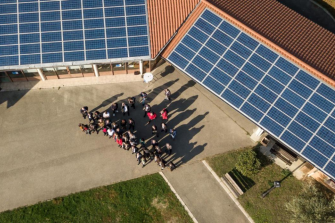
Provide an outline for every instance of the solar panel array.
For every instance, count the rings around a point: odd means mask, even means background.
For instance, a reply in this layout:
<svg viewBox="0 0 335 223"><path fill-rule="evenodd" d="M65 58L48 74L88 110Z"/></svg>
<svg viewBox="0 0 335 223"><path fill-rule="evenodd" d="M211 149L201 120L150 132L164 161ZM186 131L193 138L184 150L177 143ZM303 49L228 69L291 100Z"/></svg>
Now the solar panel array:
<svg viewBox="0 0 335 223"><path fill-rule="evenodd" d="M149 44L146 7L146 0L52 0L2 0L0 4L0 66L8 66L49 63L126 58L149 57Z"/></svg>
<svg viewBox="0 0 335 223"><path fill-rule="evenodd" d="M335 93L333 89L278 54L209 10L206 8L168 57L170 62L186 73L261 127L277 138L296 152L335 179Z"/></svg>

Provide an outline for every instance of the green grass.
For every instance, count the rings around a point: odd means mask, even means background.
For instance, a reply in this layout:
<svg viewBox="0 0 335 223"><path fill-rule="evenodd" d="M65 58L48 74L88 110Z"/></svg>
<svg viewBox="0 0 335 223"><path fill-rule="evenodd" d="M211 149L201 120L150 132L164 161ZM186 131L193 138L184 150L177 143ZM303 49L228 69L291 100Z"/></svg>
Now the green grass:
<svg viewBox="0 0 335 223"><path fill-rule="evenodd" d="M284 204L289 201L300 192L303 184L303 182L298 180L292 176L287 177L281 184L281 188L277 188L271 192L268 196L263 199L259 196L272 186L273 181L281 181L288 173L275 164L271 163L266 157L258 152L258 158L261 160L262 168L259 173L249 178L256 183L244 194L238 198L239 201L255 222L269 222L274 223L276 222L281 223L289 221L289 214L285 209ZM253 148L243 148L234 151L212 157L206 159L209 164L220 177L234 168L239 154L245 150Z"/></svg>
<svg viewBox="0 0 335 223"><path fill-rule="evenodd" d="M160 222L193 222L183 207L179 202L162 177L158 174L154 174L148 176L107 186L97 188L63 197L21 208L11 211L7 211L0 214L0 223L11 222L60 222L64 223L69 222Z"/></svg>

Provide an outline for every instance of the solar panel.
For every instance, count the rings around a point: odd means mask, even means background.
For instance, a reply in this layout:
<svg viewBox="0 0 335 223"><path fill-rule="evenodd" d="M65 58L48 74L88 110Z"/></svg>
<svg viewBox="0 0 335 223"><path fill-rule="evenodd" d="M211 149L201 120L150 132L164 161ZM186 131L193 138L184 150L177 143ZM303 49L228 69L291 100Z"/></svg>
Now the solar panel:
<svg viewBox="0 0 335 223"><path fill-rule="evenodd" d="M242 31L208 9L205 9L167 58L173 64L218 96L289 147L335 179L335 130L335 90L325 84L320 80L297 66L260 42Z"/></svg>
<svg viewBox="0 0 335 223"><path fill-rule="evenodd" d="M56 63L76 61L101 60L106 60L111 59L116 60L129 59L150 59L146 3L146 0L77 0L55 1L7 0L0 3L0 46L7 46L0 49L0 68L9 68L6 66L23 65L33 65L37 66L43 63ZM13 50L6 50L10 46ZM28 44L34 44L29 47ZM40 45L40 49L36 46Z"/></svg>

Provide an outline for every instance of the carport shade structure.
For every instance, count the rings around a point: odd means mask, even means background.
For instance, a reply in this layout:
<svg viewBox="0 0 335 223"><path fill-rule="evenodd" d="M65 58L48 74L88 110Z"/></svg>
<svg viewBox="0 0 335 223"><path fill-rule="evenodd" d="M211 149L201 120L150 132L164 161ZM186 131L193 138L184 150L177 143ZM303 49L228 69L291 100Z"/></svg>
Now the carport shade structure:
<svg viewBox="0 0 335 223"><path fill-rule="evenodd" d="M163 55L166 59L185 73L272 135L279 141L310 162L335 180L335 98L334 81L309 66L280 48L276 47L264 38L259 38L253 33L249 32L232 18L204 0L191 15L175 38L175 42L169 46Z"/></svg>

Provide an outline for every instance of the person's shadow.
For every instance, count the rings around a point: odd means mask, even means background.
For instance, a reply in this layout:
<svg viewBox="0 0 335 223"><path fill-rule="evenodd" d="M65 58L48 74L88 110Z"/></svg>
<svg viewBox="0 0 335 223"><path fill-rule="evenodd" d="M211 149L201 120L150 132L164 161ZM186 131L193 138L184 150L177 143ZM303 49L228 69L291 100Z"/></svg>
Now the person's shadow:
<svg viewBox="0 0 335 223"><path fill-rule="evenodd" d="M180 87L180 89L179 89L172 94L171 97L173 99L177 98L179 96L186 90L191 87L193 87L196 83L195 81L191 80L190 79L187 83Z"/></svg>
<svg viewBox="0 0 335 223"><path fill-rule="evenodd" d="M101 104L94 108L89 111L92 112L93 112L98 110L109 105L110 105L120 97L123 96L124 93L119 93L121 94L117 94L108 99L107 99L101 103ZM108 109L107 107L106 111Z"/></svg>

